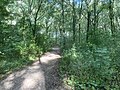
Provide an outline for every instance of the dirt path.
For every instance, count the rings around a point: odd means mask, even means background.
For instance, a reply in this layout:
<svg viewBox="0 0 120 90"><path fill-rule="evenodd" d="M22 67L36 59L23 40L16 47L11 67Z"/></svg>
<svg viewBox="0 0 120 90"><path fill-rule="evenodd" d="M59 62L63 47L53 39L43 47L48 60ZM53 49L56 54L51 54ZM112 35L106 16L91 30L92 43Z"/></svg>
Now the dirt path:
<svg viewBox="0 0 120 90"><path fill-rule="evenodd" d="M0 90L70 90L69 88L64 85L63 85L61 80L59 79L58 70L58 64L61 57L60 54L59 56L60 51L58 47L52 48L52 51L50 52L45 53L41 58L41 63L40 65L38 61L34 63L30 66L29 66L26 68L20 71L15 72L11 74L4 80L0 82Z"/></svg>

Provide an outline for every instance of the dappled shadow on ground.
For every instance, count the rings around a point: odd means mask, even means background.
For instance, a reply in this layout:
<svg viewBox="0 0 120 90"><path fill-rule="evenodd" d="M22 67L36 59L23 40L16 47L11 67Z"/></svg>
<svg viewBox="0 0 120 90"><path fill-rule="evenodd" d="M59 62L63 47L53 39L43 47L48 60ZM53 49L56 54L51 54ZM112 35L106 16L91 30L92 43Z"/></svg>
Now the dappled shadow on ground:
<svg viewBox="0 0 120 90"><path fill-rule="evenodd" d="M21 71L16 72L10 75L4 80L2 81L0 85L6 90L45 90L45 83L44 72L42 70L41 66L38 64L34 65L28 67Z"/></svg>
<svg viewBox="0 0 120 90"><path fill-rule="evenodd" d="M68 87L65 87L65 85L63 85L63 81L61 80L60 79L58 72L59 62L61 57L60 54L59 56L60 52L59 48L54 48L53 47L52 52L48 52L44 54L41 58L41 60L42 66L41 66L44 72L45 78L45 84L46 90L71 90L66 88Z"/></svg>
<svg viewBox="0 0 120 90"><path fill-rule="evenodd" d="M59 59L61 58L59 54L60 52L59 53L59 48L55 48L50 52L48 52L43 55L40 59L41 59L41 65L38 61L34 63L30 66L26 67L26 68L20 71L15 72L9 75L7 78L0 82L0 90L69 90L71 89L66 89L62 84L62 82L59 77L58 73L58 69Z"/></svg>
<svg viewBox="0 0 120 90"><path fill-rule="evenodd" d="M46 90L67 90L62 86L62 82L59 77L58 70L59 59L55 59L57 58L61 58L57 55L52 54L50 55L54 55L54 59L51 59L51 56L50 58L46 58L50 60L46 62L43 60L42 61L43 57L41 60L42 64L42 68L45 74L44 73L45 77L45 84ZM45 62L42 62L43 61Z"/></svg>

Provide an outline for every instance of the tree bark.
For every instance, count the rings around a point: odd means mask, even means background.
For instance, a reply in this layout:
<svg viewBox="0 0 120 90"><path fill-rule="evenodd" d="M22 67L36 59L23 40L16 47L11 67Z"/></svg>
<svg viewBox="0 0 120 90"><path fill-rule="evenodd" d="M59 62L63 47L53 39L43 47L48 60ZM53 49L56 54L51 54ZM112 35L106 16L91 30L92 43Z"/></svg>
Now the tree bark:
<svg viewBox="0 0 120 90"><path fill-rule="evenodd" d="M64 21L64 0L62 0L62 33L63 43L63 47L65 47L65 41L66 43L65 38L65 34Z"/></svg>
<svg viewBox="0 0 120 90"><path fill-rule="evenodd" d="M75 4L74 0L73 0L72 4L73 3L72 7L73 9L73 43L76 39L75 34L76 36L75 25L76 21L75 20Z"/></svg>
<svg viewBox="0 0 120 90"><path fill-rule="evenodd" d="M90 24L90 20L91 12L89 10L87 13L87 26L86 39L87 44L89 41L89 34Z"/></svg>
<svg viewBox="0 0 120 90"><path fill-rule="evenodd" d="M112 3L112 0L110 0L109 3L109 16L110 20L111 30L112 35L116 34L115 33L114 18L113 7L114 0L113 1Z"/></svg>
<svg viewBox="0 0 120 90"><path fill-rule="evenodd" d="M81 38L80 34L81 36L81 23L80 22L82 10L82 4L83 0L79 0L79 10L80 8L79 13L79 44L81 40L80 38Z"/></svg>

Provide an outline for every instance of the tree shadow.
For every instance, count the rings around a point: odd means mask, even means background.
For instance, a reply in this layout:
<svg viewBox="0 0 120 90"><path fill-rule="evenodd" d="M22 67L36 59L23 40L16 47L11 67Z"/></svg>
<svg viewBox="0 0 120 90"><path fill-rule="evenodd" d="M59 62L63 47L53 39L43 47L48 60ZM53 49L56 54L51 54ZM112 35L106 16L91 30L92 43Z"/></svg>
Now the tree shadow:
<svg viewBox="0 0 120 90"><path fill-rule="evenodd" d="M66 89L66 87L64 87L63 82L60 78L58 71L60 58L61 58L59 54L59 49L53 48L55 49L51 51L44 54L40 59L41 59L41 63L38 62L40 61L35 62L30 66L27 67L20 71L17 71L11 74L5 79L2 81L0 81L0 90L69 90L71 89Z"/></svg>
<svg viewBox="0 0 120 90"><path fill-rule="evenodd" d="M15 72L9 75L7 78L0 82L0 86L4 89L1 90L45 90L45 83L44 72L42 70L41 65L40 67L39 63L35 63L37 64L33 64L33 65L28 67L23 70Z"/></svg>
<svg viewBox="0 0 120 90"><path fill-rule="evenodd" d="M63 85L63 80L60 79L59 70L59 64L61 57L59 54L60 52L59 53L58 49L53 48L55 49L51 51L53 52L49 52L45 53L45 54L44 56L43 54L43 58L41 57L41 64L42 62L41 66L43 71L44 71L45 79L45 84L46 90L69 90L71 89L66 89L68 88ZM46 63L44 60L44 59L47 61ZM44 57L48 57L46 58L44 58Z"/></svg>

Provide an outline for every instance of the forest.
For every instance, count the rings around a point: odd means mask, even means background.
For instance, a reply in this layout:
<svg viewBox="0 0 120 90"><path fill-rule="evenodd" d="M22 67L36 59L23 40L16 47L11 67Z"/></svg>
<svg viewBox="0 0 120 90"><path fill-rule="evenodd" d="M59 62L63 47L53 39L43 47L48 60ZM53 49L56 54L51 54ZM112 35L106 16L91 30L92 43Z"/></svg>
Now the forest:
<svg viewBox="0 0 120 90"><path fill-rule="evenodd" d="M58 71L61 78L66 84L72 87L72 90L120 90L120 31L120 0L0 0L0 78L1 80L14 71L22 69L28 65L30 65L35 61L37 57L41 57L42 54L48 51L55 46L59 46L60 50L61 59L59 63L59 69Z"/></svg>

